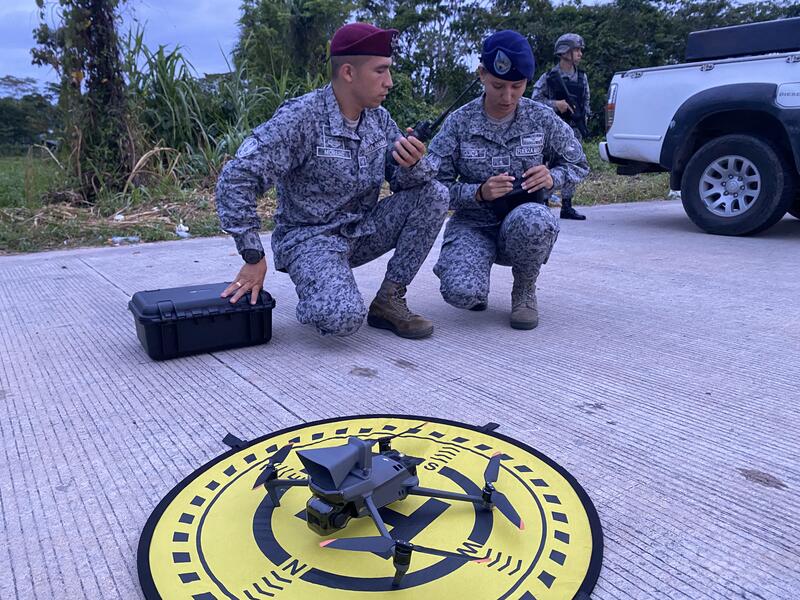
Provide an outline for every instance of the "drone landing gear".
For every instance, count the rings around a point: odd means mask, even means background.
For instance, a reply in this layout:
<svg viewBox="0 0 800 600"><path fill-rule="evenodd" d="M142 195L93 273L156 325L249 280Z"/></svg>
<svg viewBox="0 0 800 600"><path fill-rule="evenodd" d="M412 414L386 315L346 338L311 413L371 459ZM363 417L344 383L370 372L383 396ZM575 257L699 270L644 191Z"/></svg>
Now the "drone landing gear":
<svg viewBox="0 0 800 600"><path fill-rule="evenodd" d="M397 541L394 546L393 565L395 568L395 574L392 583L392 588L398 588L403 577L407 572L409 570L413 548L411 545L401 541Z"/></svg>
<svg viewBox="0 0 800 600"><path fill-rule="evenodd" d="M298 486L308 486L308 479L291 480L285 479L274 479L267 482L265 486L272 505L276 508L280 506L280 497L284 491L291 487Z"/></svg>
<svg viewBox="0 0 800 600"><path fill-rule="evenodd" d="M308 479L278 479L278 465L284 461L292 449L292 445L288 444L279 449L269 460L254 484L253 489L264 486L274 507L280 507L280 497L279 490L284 490L294 486L308 486Z"/></svg>

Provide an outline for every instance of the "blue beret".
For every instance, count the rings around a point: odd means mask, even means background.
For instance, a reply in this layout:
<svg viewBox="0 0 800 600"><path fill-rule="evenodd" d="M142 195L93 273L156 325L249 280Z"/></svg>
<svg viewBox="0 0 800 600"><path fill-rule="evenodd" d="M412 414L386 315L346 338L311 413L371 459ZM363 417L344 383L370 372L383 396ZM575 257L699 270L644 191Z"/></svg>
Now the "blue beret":
<svg viewBox="0 0 800 600"><path fill-rule="evenodd" d="M481 58L482 65L493 75L501 79L509 81L528 80L532 79L535 69L535 63L533 53L530 45L526 38L516 31L504 30L493 34L484 40Z"/></svg>

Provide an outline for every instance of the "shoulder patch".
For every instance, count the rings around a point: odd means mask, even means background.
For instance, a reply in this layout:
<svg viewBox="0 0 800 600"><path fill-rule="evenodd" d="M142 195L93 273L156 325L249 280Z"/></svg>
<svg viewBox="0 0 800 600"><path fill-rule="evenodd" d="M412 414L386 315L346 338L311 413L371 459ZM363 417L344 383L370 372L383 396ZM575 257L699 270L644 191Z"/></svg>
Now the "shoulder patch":
<svg viewBox="0 0 800 600"><path fill-rule="evenodd" d="M576 162L580 161L583 157L583 149L581 144L578 140L573 137L573 139L569 143L563 154L565 159L571 162Z"/></svg>
<svg viewBox="0 0 800 600"><path fill-rule="evenodd" d="M244 158L254 153L257 149L259 144L257 139L251 136L249 137L241 144L236 153L236 158Z"/></svg>

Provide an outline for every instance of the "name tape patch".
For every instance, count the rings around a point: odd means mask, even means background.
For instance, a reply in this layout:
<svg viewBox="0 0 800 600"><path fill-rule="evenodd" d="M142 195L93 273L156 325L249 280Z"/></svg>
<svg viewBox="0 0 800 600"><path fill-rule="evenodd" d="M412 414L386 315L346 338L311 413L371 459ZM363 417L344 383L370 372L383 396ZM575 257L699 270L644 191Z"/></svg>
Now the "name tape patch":
<svg viewBox="0 0 800 600"><path fill-rule="evenodd" d="M384 139L380 139L366 145L364 149L364 154L371 154L380 150L387 148L388 142Z"/></svg>
<svg viewBox="0 0 800 600"><path fill-rule="evenodd" d="M539 154L539 149L535 147L531 146L520 146L515 148L514 152L515 156L531 156Z"/></svg>
<svg viewBox="0 0 800 600"><path fill-rule="evenodd" d="M460 148L462 158L467 159L473 160L478 159L486 159L486 148L479 148L464 146Z"/></svg>
<svg viewBox="0 0 800 600"><path fill-rule="evenodd" d="M318 146L316 149L316 154L318 157L337 158L343 159L352 160L352 154L350 150L337 148L330 148Z"/></svg>

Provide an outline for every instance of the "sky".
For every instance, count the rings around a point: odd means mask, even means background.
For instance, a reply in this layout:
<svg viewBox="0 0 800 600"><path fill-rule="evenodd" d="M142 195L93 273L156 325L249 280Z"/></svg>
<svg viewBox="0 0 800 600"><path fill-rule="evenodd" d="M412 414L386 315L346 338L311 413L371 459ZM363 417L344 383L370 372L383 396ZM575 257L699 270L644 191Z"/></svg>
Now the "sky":
<svg viewBox="0 0 800 600"><path fill-rule="evenodd" d="M199 74L224 72L228 70L225 54L229 55L237 39L240 0L130 0L123 8L123 32L128 31L135 19L146 24L145 37L147 45L152 48L162 45L173 46L180 44L191 62ZM31 64L30 48L34 45L32 32L38 25L38 14L34 0L0 0L0 76L32 77L41 81L56 81L55 73L50 67L38 67Z"/></svg>
<svg viewBox="0 0 800 600"><path fill-rule="evenodd" d="M226 54L228 59L237 39L240 0L129 0L123 7L123 23L121 33L125 34L136 20L146 24L145 37L147 45L154 50L160 44L172 47L179 43L184 49L184 53L199 74L227 72ZM56 81L55 73L51 68L32 65L30 51L33 44L32 32L38 25L38 14L34 0L0 0L0 76L33 77L41 82ZM584 4L600 3L605 0L584 0Z"/></svg>

